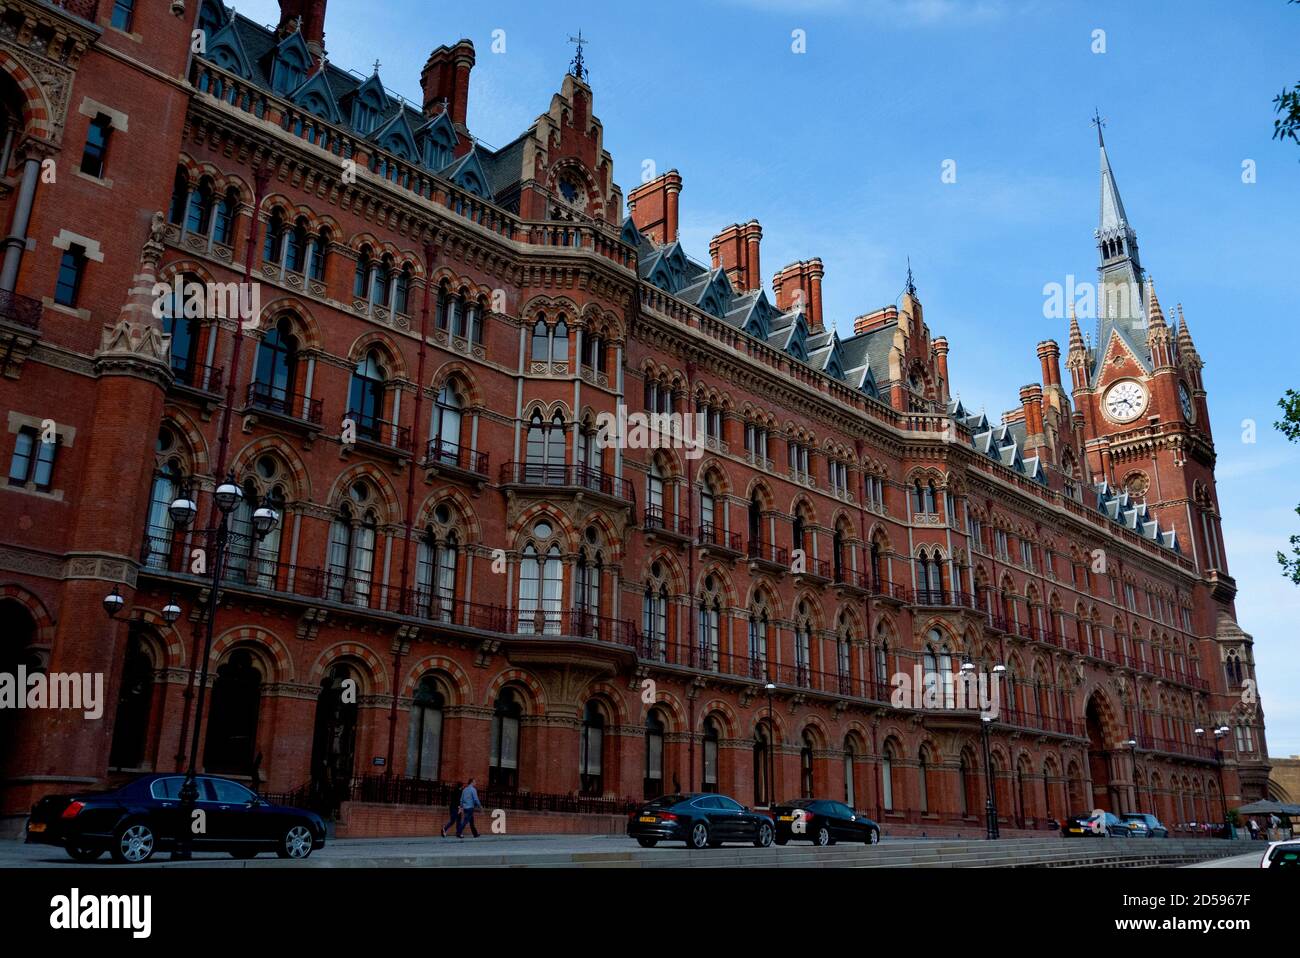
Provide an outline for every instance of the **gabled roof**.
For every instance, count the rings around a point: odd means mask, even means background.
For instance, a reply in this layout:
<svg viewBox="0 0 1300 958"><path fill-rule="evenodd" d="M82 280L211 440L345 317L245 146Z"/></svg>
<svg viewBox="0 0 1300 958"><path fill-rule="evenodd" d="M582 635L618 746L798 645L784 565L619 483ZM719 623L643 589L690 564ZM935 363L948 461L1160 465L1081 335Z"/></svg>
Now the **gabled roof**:
<svg viewBox="0 0 1300 958"><path fill-rule="evenodd" d="M345 122L332 88L328 81L326 70L318 69L309 76L289 97L291 101L332 123L338 124Z"/></svg>
<svg viewBox="0 0 1300 958"><path fill-rule="evenodd" d="M468 191L486 198L490 196L488 177L479 158L476 145L470 151L454 161L438 173Z"/></svg>
<svg viewBox="0 0 1300 958"><path fill-rule="evenodd" d="M404 110L399 110L386 122L382 124L368 137L382 148L409 162L420 162L421 152L417 143L415 134L408 121Z"/></svg>
<svg viewBox="0 0 1300 958"><path fill-rule="evenodd" d="M1118 338L1133 356L1145 372L1150 373L1152 369L1151 356L1146 344L1145 337L1137 340L1132 324L1108 318L1101 324L1101 333L1093 358L1093 365L1090 375L1090 381L1095 383L1110 353L1111 339Z"/></svg>
<svg viewBox="0 0 1300 958"><path fill-rule="evenodd" d="M247 31L242 29L243 19L237 17L218 30L207 41L205 57L224 69L236 73L245 79L267 82L265 75L255 76L253 67L261 58L256 54L251 55L245 43ZM270 52L268 47L263 53Z"/></svg>

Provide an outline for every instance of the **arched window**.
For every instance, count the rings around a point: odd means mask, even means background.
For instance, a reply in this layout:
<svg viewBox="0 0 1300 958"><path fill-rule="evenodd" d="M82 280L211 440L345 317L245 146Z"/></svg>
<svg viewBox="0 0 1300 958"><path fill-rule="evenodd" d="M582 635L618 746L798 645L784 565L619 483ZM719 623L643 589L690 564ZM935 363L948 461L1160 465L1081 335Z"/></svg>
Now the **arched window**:
<svg viewBox="0 0 1300 958"><path fill-rule="evenodd" d="M395 267L393 257L386 253L372 270L372 279L370 301L384 308L391 306L392 280L395 273Z"/></svg>
<svg viewBox="0 0 1300 958"><path fill-rule="evenodd" d="M603 755L604 717L600 708L593 700L585 706L581 730L579 763L580 781L580 790L582 794L600 796L603 791L603 780L602 767Z"/></svg>
<svg viewBox="0 0 1300 958"><path fill-rule="evenodd" d="M334 809L349 796L354 769L358 711L357 694L359 683L352 670L343 664L334 664L322 680L317 698L311 760L311 784L314 798L326 810Z"/></svg>
<svg viewBox="0 0 1300 958"><path fill-rule="evenodd" d="M802 736L802 746L800 752L800 768L801 796L805 798L812 798L814 794L814 778L813 759L814 743L811 733L805 730Z"/></svg>
<svg viewBox="0 0 1300 958"><path fill-rule="evenodd" d="M407 755L407 776L414 778L433 781L439 780L442 737L444 697L434 676L425 675L421 680L410 708Z"/></svg>
<svg viewBox="0 0 1300 958"><path fill-rule="evenodd" d="M263 258L266 263L279 264L283 255L286 229L285 215L282 209L276 207L269 218L264 246Z"/></svg>
<svg viewBox="0 0 1300 958"><path fill-rule="evenodd" d="M579 551L576 570L577 577L576 586L577 607L583 621L579 625L579 634L600 638L601 595L603 564L603 556L597 547L598 537L594 528L588 528L585 537L586 541Z"/></svg>
<svg viewBox="0 0 1300 958"><path fill-rule="evenodd" d="M186 216L190 186L188 174L184 166L178 166L175 173L168 217L170 223L181 226ZM8 173L7 168L0 171L0 173Z"/></svg>
<svg viewBox="0 0 1300 958"><path fill-rule="evenodd" d="M371 248L365 244L361 249L356 264L354 275L354 298L369 300L370 284L370 276L372 269L372 259Z"/></svg>
<svg viewBox="0 0 1300 958"><path fill-rule="evenodd" d="M554 329L551 353L551 361L557 363L568 363L568 326L562 317Z"/></svg>
<svg viewBox="0 0 1300 958"><path fill-rule="evenodd" d="M893 766L894 757L892 743L886 743L882 752L881 765L882 791L882 806L885 811L892 811L894 807Z"/></svg>
<svg viewBox="0 0 1300 958"><path fill-rule="evenodd" d="M664 499L664 490L665 486L663 471L658 459L652 459L647 476L647 491L645 515L647 524L661 528L667 526Z"/></svg>
<svg viewBox="0 0 1300 958"><path fill-rule="evenodd" d="M703 761L702 792L718 792L719 772L718 764L720 736L717 722L710 716L705 719L703 726Z"/></svg>
<svg viewBox="0 0 1300 958"><path fill-rule="evenodd" d="M360 606L368 606L370 601L377 528L377 519L372 502L374 497L368 485L356 483L349 492L349 501L342 505L331 525L327 582L327 596L337 601L352 602Z"/></svg>
<svg viewBox="0 0 1300 958"><path fill-rule="evenodd" d="M518 631L522 634L561 634L563 574L559 541L549 542L554 533L549 523L544 520L535 524L532 536L524 547L521 559L519 594L519 616Z"/></svg>
<svg viewBox="0 0 1300 958"><path fill-rule="evenodd" d="M432 437L434 441L433 458L453 466L461 464L461 442L463 399L455 383L449 380L439 390L434 410L432 426Z"/></svg>
<svg viewBox="0 0 1300 958"><path fill-rule="evenodd" d="M516 693L511 689L503 689L496 700L492 722L489 761L489 787L511 789L517 788L519 784L519 770L522 706Z"/></svg>
<svg viewBox="0 0 1300 958"><path fill-rule="evenodd" d="M928 788L928 755L923 749L919 755L918 766L918 795L921 813L926 813L930 811Z"/></svg>
<svg viewBox="0 0 1300 958"><path fill-rule="evenodd" d="M643 611L642 630L648 644L648 653L653 658L663 662L666 653L667 633L668 585L663 579L663 570L659 562L654 562L651 567L651 580L646 585L643 600Z"/></svg>
<svg viewBox="0 0 1300 958"><path fill-rule="evenodd" d="M551 358L550 353L550 339L548 326L540 315L533 326L531 346L531 358L534 363L549 363Z"/></svg>
<svg viewBox="0 0 1300 958"><path fill-rule="evenodd" d="M717 526L715 510L716 489L712 476L706 476L701 488L700 497L700 504L701 538L706 542L717 544L721 542L721 531Z"/></svg>
<svg viewBox="0 0 1300 958"><path fill-rule="evenodd" d="M325 278L327 260L331 241L331 233L328 227L322 227L309 245L309 252L307 265L309 278L323 282Z"/></svg>
<svg viewBox="0 0 1300 958"><path fill-rule="evenodd" d="M214 222L212 234L213 241L219 244L228 246L233 244L234 234L234 224L239 204L239 195L236 188L230 187L216 205L214 211Z"/></svg>
<svg viewBox="0 0 1300 958"><path fill-rule="evenodd" d="M382 441L382 430L386 387L386 379L376 350L370 349L355 368L350 382L348 416L355 421L357 436L376 442Z"/></svg>
<svg viewBox="0 0 1300 958"><path fill-rule="evenodd" d="M643 785L643 797L648 800L664 795L664 742L665 724L658 709L652 709L647 716L645 731L645 771Z"/></svg>
<svg viewBox="0 0 1300 958"><path fill-rule="evenodd" d="M855 775L856 755L852 740L846 739L844 746L843 769L845 784L845 803L852 809L856 809L856 790Z"/></svg>
<svg viewBox="0 0 1300 958"><path fill-rule="evenodd" d="M417 614L439 621L449 623L453 621L455 606L455 595L459 549L457 530L448 528L451 519L450 512L445 505L435 509L435 522L427 527L418 547L416 575Z"/></svg>
<svg viewBox="0 0 1300 958"><path fill-rule="evenodd" d="M400 270L395 273L394 310L400 314L409 314L409 294L412 275L412 267L408 264L404 264Z"/></svg>
<svg viewBox="0 0 1300 958"><path fill-rule="evenodd" d="M298 273L304 272L308 240L307 222L305 217L298 217L292 228L286 232L285 243L285 267L290 271Z"/></svg>
<svg viewBox="0 0 1300 958"><path fill-rule="evenodd" d="M214 201L214 192L212 180L208 177L203 177L200 181L198 187L190 194L187 208L185 226L185 231L202 236L207 236L210 228Z"/></svg>
<svg viewBox="0 0 1300 958"><path fill-rule="evenodd" d="M703 593L700 597L698 611L697 641L698 645L698 667L716 671L719 664L721 617L722 606L720 593L712 575L705 578Z"/></svg>
<svg viewBox="0 0 1300 958"><path fill-rule="evenodd" d="M298 341L292 332L292 325L287 317L281 317L263 337L258 347L255 363L254 386L254 396L258 405L288 416L297 416L301 411L296 409L292 400L296 379L298 348Z"/></svg>
<svg viewBox="0 0 1300 958"><path fill-rule="evenodd" d="M754 678L765 678L767 673L768 627L768 613L765 607L759 606L751 611L749 623L749 642L750 676Z"/></svg>
<svg viewBox="0 0 1300 958"><path fill-rule="evenodd" d="M812 624L809 610L806 604L801 601L797 610L797 622L795 628L795 660L797 676L797 680L800 685L808 685L809 681Z"/></svg>
<svg viewBox="0 0 1300 958"><path fill-rule="evenodd" d="M226 662L217 668L211 694L211 702L203 760L203 771L247 776L251 772L256 754L256 742L260 705L262 677L254 665L251 653L245 649L235 649Z"/></svg>
<svg viewBox="0 0 1300 958"><path fill-rule="evenodd" d="M544 421L540 412L535 410L529 425L526 450L525 481L537 485L563 485L566 479L565 448L565 425L561 413L557 411L549 423Z"/></svg>
<svg viewBox="0 0 1300 958"><path fill-rule="evenodd" d="M762 504L758 493L756 490L751 498L748 508L748 529L750 545L750 555L764 557L762 548L764 536L762 530Z"/></svg>

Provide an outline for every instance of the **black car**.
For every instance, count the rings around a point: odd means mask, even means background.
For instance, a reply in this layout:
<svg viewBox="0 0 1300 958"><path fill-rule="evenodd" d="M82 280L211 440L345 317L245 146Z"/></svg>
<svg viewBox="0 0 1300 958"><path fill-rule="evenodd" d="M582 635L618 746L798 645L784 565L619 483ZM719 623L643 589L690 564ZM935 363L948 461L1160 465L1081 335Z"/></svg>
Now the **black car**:
<svg viewBox="0 0 1300 958"><path fill-rule="evenodd" d="M78 862L96 861L107 849L118 863L144 863L157 851L174 848L180 827L193 829L192 821L183 819L179 795L184 776L175 774L143 776L116 790L44 797L33 807L26 829L26 842L61 846ZM192 834L192 850L227 852L237 858L253 858L260 852L274 852L283 858L302 859L325 844L325 823L319 815L306 810L269 804L240 783L213 776L199 776L197 810L204 811L202 831Z"/></svg>
<svg viewBox="0 0 1300 958"><path fill-rule="evenodd" d="M773 843L774 831L771 819L724 795L705 793L667 795L654 799L633 812L629 819L627 833L643 847L653 847L661 841L681 840L690 848L717 847L727 842L745 842L760 847L768 847Z"/></svg>
<svg viewBox="0 0 1300 958"><path fill-rule="evenodd" d="M774 810L776 833L775 840L778 845L783 845L792 840L807 840L825 847L841 840L874 844L880 842L880 829L877 823L841 802L823 799L798 799L777 806Z"/></svg>
<svg viewBox="0 0 1300 958"><path fill-rule="evenodd" d="M1122 820L1129 826L1131 837L1140 838L1169 838L1169 830L1161 823L1156 816L1145 813L1125 813Z"/></svg>
<svg viewBox="0 0 1300 958"><path fill-rule="evenodd" d="M1068 817L1061 826L1061 834L1065 837L1119 837L1128 838L1133 834L1129 824L1110 812L1100 811Z"/></svg>

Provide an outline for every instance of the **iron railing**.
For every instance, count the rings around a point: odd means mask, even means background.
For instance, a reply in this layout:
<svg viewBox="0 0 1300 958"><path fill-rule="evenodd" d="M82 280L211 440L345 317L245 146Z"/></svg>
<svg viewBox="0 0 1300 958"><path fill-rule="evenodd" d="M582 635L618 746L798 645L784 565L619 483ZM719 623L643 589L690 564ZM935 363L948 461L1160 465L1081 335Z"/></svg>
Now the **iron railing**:
<svg viewBox="0 0 1300 958"><path fill-rule="evenodd" d="M698 526L697 532L699 544L727 549L737 553L741 553L741 537L739 533L725 530L713 523L704 523Z"/></svg>
<svg viewBox="0 0 1300 958"><path fill-rule="evenodd" d="M500 483L530 486L580 488L628 502L635 502L635 493L632 483L628 480L589 466L564 464L547 464L524 462L510 462L503 465L500 472Z"/></svg>
<svg viewBox="0 0 1300 958"><path fill-rule="evenodd" d="M371 415L349 410L345 416L344 421L350 420L354 423L357 439L378 446L388 447L399 450L409 452L413 450L410 427L391 422Z"/></svg>
<svg viewBox="0 0 1300 958"><path fill-rule="evenodd" d="M439 439L433 439L428 442L426 449L426 466L443 465L452 467L468 472L487 476L489 457L487 452L480 452L458 444L449 443Z"/></svg>
<svg viewBox="0 0 1300 958"><path fill-rule="evenodd" d="M43 305L41 301L6 290L0 290L0 318L12 323L35 330L39 328L40 322L43 312Z"/></svg>
<svg viewBox="0 0 1300 958"><path fill-rule="evenodd" d="M303 396L265 383L251 382L248 389L248 403L250 407L263 410L289 418L318 425L322 424L323 408L322 400Z"/></svg>

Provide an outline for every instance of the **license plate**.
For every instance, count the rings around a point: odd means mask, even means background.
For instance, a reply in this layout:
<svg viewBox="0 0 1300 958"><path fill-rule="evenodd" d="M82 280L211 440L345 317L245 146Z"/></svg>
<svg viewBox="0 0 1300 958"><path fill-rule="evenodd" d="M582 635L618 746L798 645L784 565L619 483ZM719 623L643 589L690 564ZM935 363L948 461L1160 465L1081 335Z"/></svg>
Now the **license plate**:
<svg viewBox="0 0 1300 958"><path fill-rule="evenodd" d="M796 816L790 815L783 815L779 817L779 821L793 821Z"/></svg>
<svg viewBox="0 0 1300 958"><path fill-rule="evenodd" d="M644 823L654 823L658 820L652 816L641 816L639 820Z"/></svg>
<svg viewBox="0 0 1300 958"><path fill-rule="evenodd" d="M1072 833L1082 834L1085 830L1081 828L1073 828L1069 830Z"/></svg>
<svg viewBox="0 0 1300 958"><path fill-rule="evenodd" d="M44 823L29 823L28 828L28 832L40 833L45 831L48 826Z"/></svg>

